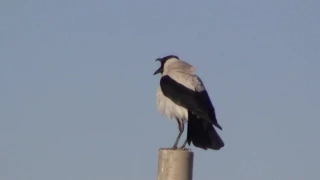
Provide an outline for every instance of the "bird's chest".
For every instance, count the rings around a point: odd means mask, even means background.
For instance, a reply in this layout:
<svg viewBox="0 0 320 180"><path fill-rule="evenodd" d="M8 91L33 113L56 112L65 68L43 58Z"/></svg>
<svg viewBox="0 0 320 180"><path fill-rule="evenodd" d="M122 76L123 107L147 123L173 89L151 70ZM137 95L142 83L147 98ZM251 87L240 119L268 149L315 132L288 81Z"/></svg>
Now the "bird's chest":
<svg viewBox="0 0 320 180"><path fill-rule="evenodd" d="M158 111L162 114L166 115L167 116L171 119L177 119L181 121L187 121L188 117L188 112L185 108L180 106L176 104L171 100L165 96L162 92L160 86L157 91L157 101Z"/></svg>

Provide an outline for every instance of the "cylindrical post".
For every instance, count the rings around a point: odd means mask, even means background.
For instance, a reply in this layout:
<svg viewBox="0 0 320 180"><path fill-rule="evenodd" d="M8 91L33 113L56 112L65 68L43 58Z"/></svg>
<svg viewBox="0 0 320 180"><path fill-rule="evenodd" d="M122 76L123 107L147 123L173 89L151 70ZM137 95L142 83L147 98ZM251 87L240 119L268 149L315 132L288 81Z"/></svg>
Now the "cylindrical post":
<svg viewBox="0 0 320 180"><path fill-rule="evenodd" d="M182 150L178 149L174 150L170 149L159 149L158 162L158 173L157 180L192 180L193 172L193 152L192 152L188 150Z"/></svg>

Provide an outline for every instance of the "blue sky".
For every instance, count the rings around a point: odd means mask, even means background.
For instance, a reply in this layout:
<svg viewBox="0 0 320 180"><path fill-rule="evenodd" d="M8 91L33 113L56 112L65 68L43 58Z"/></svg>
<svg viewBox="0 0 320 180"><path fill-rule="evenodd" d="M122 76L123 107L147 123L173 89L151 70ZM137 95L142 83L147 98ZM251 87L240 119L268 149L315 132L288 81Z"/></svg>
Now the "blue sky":
<svg viewBox="0 0 320 180"><path fill-rule="evenodd" d="M120 180L125 179L140 180L155 179L157 172L157 157L159 148L172 146L178 132L176 122L160 115L156 108L156 91L160 77L152 75L159 65L154 59L170 54L174 54L197 67L198 74L203 80L215 107L219 123L224 131L218 131L227 146L219 151L206 151L190 146L195 154L194 165L194 179L245 180L284 180L319 179L320 153L319 134L320 118L320 35L320 1L277 0L263 1L246 0L240 1L201 1L187 2L183 1L111 0L74 1L66 0L45 1L33 0L5 0L0 3L0 180L73 180Z"/></svg>

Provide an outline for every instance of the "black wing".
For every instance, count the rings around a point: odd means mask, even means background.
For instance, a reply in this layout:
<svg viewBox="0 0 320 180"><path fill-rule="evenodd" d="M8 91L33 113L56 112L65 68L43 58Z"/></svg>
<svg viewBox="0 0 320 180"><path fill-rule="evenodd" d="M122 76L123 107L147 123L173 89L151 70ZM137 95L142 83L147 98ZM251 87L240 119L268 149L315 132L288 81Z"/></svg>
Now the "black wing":
<svg viewBox="0 0 320 180"><path fill-rule="evenodd" d="M217 120L215 114L215 110L213 106L206 90L200 92L194 91L186 87L172 79L170 76L166 75L161 78L160 82L160 86L162 91L164 95L170 99L175 103L189 110L194 114L211 123L217 127L222 130L222 128L217 122Z"/></svg>

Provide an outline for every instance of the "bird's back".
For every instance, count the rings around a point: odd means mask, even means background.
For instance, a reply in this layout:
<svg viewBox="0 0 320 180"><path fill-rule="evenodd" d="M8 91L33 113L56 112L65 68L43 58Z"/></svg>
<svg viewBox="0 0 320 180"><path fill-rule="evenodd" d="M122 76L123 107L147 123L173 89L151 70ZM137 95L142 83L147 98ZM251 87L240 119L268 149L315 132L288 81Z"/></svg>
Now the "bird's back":
<svg viewBox="0 0 320 180"><path fill-rule="evenodd" d="M167 75L171 77L172 79L190 89L196 91L203 91L205 88L200 78L195 74L196 72L196 68L188 63L180 60L179 61L175 61L167 64L164 71L163 76Z"/></svg>
<svg viewBox="0 0 320 180"><path fill-rule="evenodd" d="M209 122L213 123L214 125L220 129L222 129L218 123L215 115L215 111L205 87L201 79L195 73L197 69L193 66L183 61L179 60L174 60L165 65L163 76L160 81L160 85L162 81L163 87L161 88L166 88L166 92L167 96L170 96L171 100L178 102L179 105L184 107L187 109L191 110L191 111ZM173 81L186 87L194 92L183 91L181 86L174 88L172 87L175 86ZM188 92L186 96L182 97L183 92ZM179 89L182 92L175 92Z"/></svg>

